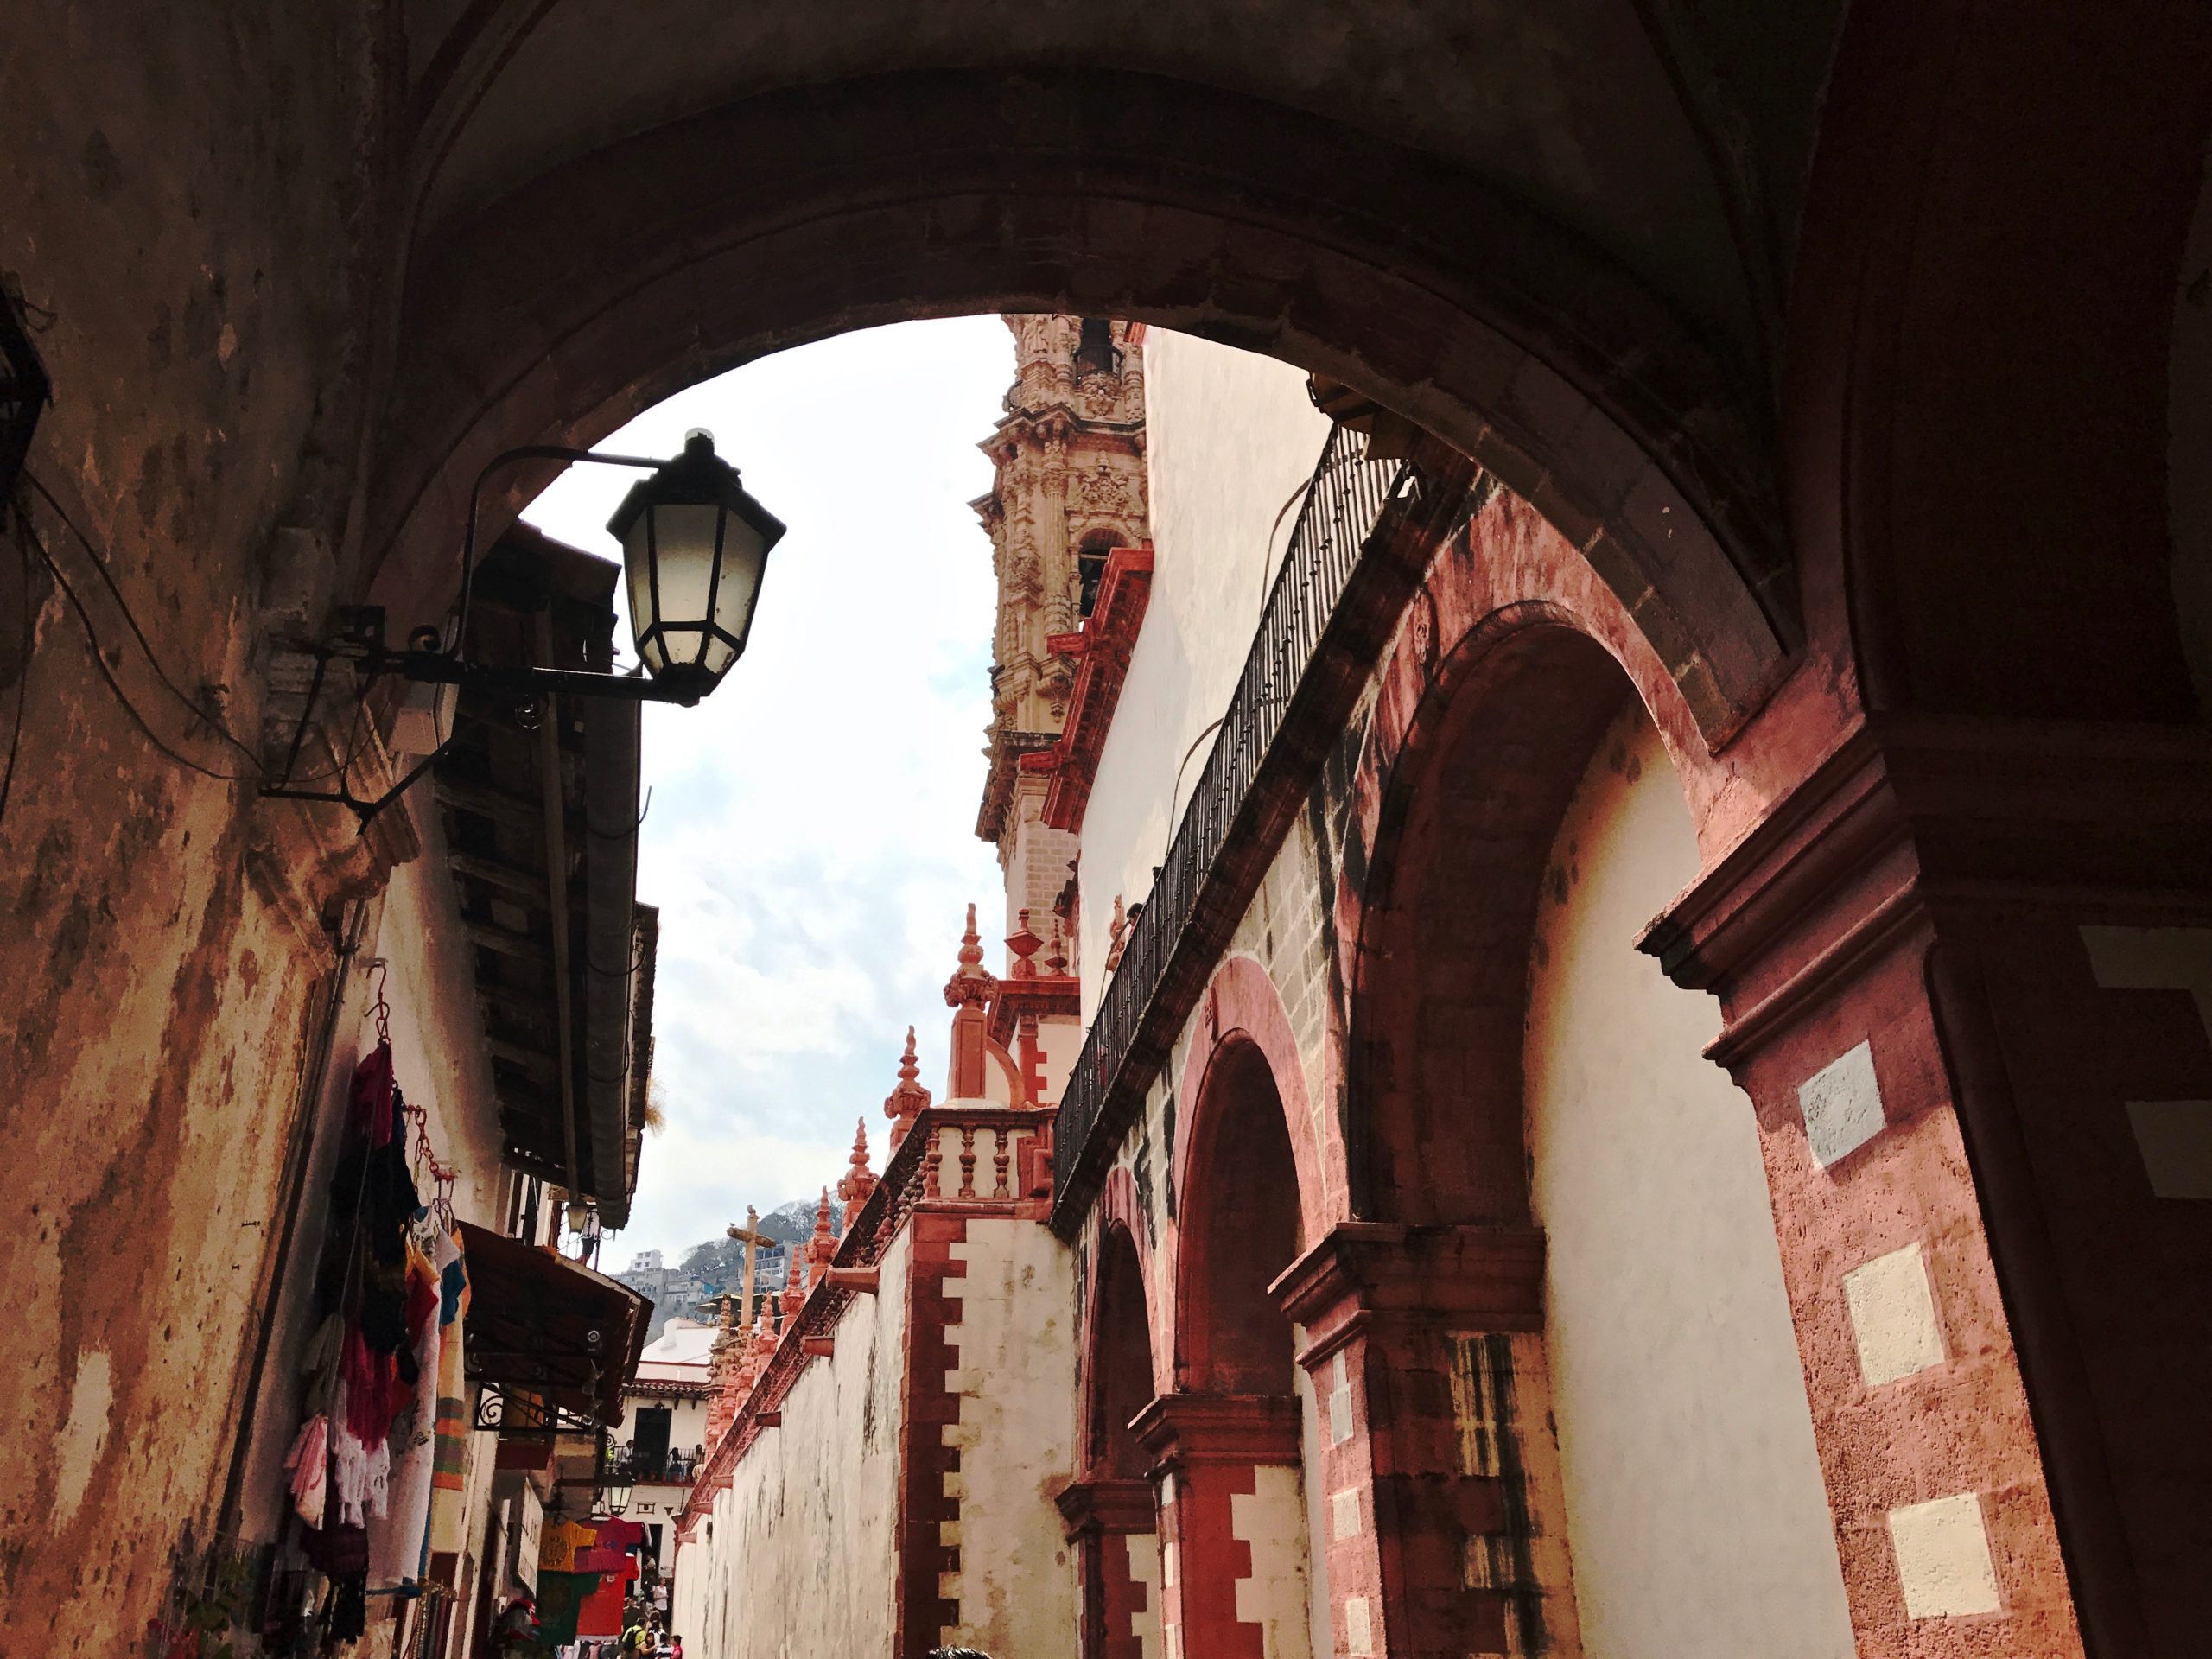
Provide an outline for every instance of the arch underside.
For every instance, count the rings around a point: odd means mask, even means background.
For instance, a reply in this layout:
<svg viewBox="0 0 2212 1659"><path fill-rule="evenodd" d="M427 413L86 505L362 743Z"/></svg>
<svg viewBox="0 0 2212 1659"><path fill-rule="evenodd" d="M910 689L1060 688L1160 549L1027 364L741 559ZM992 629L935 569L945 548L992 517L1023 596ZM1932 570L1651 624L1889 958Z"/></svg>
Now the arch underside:
<svg viewBox="0 0 2212 1659"><path fill-rule="evenodd" d="M452 568L450 530L478 469L518 442L591 441L683 385L755 357L833 333L918 316L1050 309L1157 322L1285 358L1363 388L1483 461L1563 531L1638 619L1715 745L1736 733L1783 672L1800 625L1773 475L1767 397L1739 350L1694 327L1590 244L1478 175L1278 105L1154 76L938 72L773 94L675 123L563 166L496 202L418 260L365 543L378 597L402 615L441 608ZM546 477L519 470L493 512L514 510Z"/></svg>
<svg viewBox="0 0 2212 1659"><path fill-rule="evenodd" d="M1164 14L861 3L819 20L674 0L646 19L607 0L484 0L408 8L394 220L404 228L351 582L410 620L444 608L465 486L488 457L520 441L594 441L638 409L704 375L843 328L957 312L1047 308L1159 322L1281 356L1366 391L1484 462L1581 550L1669 667L1709 746L1730 742L1811 642L1872 706L1984 715L2169 721L2196 715L2169 578L2168 386L2212 109L2212 13L2168 0L2137 0L2094 32L2065 5L2017 8L1994 29L1971 1L1793 9L1571 0L1548 10L1370 9L1350 18L1283 0ZM517 474L494 518L544 481ZM2081 481L2094 480L2097 530L2083 534Z"/></svg>

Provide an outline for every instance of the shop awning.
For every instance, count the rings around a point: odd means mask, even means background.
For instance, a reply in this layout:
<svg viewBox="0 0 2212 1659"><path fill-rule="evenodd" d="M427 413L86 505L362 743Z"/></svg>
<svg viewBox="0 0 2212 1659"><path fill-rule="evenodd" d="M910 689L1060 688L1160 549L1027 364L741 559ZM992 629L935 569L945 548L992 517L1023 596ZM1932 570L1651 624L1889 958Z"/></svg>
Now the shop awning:
<svg viewBox="0 0 2212 1659"><path fill-rule="evenodd" d="M586 1431L620 1421L624 1385L636 1371L652 1311L651 1300L621 1283L552 1252L464 1222L460 1224L471 1288L464 1350L467 1375L485 1386L477 1426L515 1435Z"/></svg>

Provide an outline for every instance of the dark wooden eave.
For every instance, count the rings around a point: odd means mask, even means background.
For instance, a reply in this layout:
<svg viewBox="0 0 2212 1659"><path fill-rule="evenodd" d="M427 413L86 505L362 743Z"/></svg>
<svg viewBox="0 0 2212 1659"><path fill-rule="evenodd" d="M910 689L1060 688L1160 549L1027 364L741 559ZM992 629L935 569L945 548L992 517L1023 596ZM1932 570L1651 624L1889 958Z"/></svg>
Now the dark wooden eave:
<svg viewBox="0 0 2212 1659"><path fill-rule="evenodd" d="M656 927L635 901L639 707L630 702L548 697L530 711L508 700L469 692L456 709L454 740L435 773L451 875L472 951L476 995L499 1104L506 1162L597 1203L604 1226L624 1226L635 1180L650 1035L650 994L639 998L640 975L649 985ZM607 671L611 666L617 566L519 526L505 536L479 569L467 646L473 660Z"/></svg>

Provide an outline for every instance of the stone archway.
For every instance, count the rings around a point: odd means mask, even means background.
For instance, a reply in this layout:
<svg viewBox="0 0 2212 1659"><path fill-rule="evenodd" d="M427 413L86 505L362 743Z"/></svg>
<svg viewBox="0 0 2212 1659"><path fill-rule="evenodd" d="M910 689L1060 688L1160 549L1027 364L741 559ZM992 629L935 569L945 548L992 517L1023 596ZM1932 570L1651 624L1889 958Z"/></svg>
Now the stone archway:
<svg viewBox="0 0 2212 1659"><path fill-rule="evenodd" d="M1278 106L1155 76L913 73L766 96L675 123L554 169L496 203L417 261L362 548L375 594L400 619L439 613L453 582L453 527L484 462L518 442L591 440L683 384L766 353L844 329L906 318L994 310L1054 310L1157 321L1286 358L1361 387L1488 465L1560 525L1644 626L1713 744L1734 735L1783 674L1799 629L1770 467L1764 397L1740 369L1602 256L1478 177ZM544 478L522 470L492 504L512 512Z"/></svg>

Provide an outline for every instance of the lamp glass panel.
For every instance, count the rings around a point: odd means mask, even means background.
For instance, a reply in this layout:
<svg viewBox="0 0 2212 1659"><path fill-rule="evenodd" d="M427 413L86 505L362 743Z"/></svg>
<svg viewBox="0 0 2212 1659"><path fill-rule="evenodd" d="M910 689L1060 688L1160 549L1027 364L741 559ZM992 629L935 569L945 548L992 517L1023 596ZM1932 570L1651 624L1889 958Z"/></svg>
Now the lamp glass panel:
<svg viewBox="0 0 2212 1659"><path fill-rule="evenodd" d="M649 508L632 531L633 539L646 533L648 524L652 538L650 554L655 587L647 590L649 617L640 626L662 626L661 645L666 654L664 663L647 662L650 670L697 661L698 627L707 618L709 586L714 567L716 530L723 514L718 504L658 504Z"/></svg>
<svg viewBox="0 0 2212 1659"><path fill-rule="evenodd" d="M744 643L757 597L766 556L765 542L757 530L734 512L729 516L724 535L722 569L716 593L713 621L735 645L711 633L706 638L702 664L718 677L730 667Z"/></svg>
<svg viewBox="0 0 2212 1659"><path fill-rule="evenodd" d="M658 636L648 640L645 632L652 626L654 609L651 594L650 536L651 513L639 513L625 538L624 562L633 639L639 658L650 673L658 674L666 664Z"/></svg>

